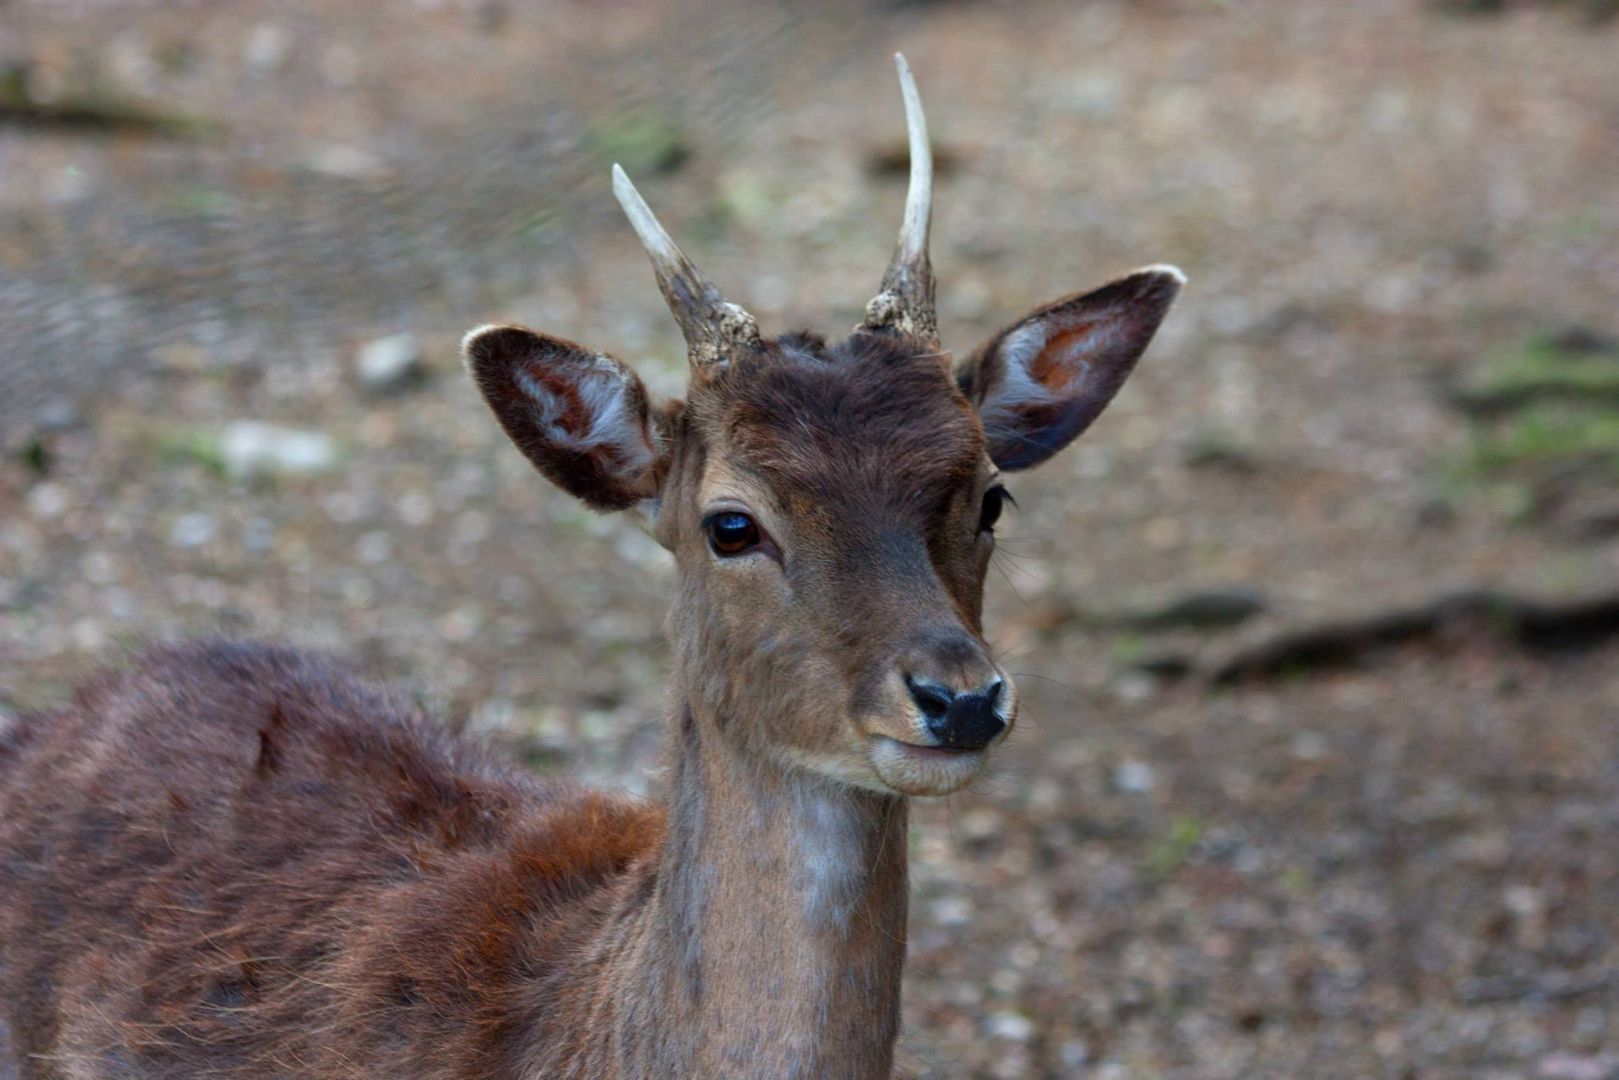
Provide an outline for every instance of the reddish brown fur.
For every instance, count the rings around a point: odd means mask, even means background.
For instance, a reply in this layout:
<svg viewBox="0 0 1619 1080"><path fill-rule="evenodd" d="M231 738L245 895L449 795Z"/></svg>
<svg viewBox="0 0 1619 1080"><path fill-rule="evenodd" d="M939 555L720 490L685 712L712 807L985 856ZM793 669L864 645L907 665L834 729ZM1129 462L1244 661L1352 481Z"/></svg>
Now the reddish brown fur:
<svg viewBox="0 0 1619 1080"><path fill-rule="evenodd" d="M516 1077L532 1066L532 1042L565 999L551 985L580 955L581 942L612 933L611 913L645 893L665 827L660 809L535 779L444 734L407 701L322 659L269 647L211 644L157 652L82 689L72 708L22 721L0 758L0 1076L333 1076Z"/></svg>

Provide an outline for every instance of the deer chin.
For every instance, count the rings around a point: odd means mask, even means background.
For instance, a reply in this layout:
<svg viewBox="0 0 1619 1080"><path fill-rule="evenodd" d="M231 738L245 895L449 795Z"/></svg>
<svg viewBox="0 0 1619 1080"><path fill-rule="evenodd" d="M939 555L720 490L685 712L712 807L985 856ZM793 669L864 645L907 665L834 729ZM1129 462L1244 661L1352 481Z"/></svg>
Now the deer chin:
<svg viewBox="0 0 1619 1080"><path fill-rule="evenodd" d="M909 796L941 796L950 794L966 786L982 774L988 762L989 750L966 751L945 749L906 741L884 735L872 735L868 755L871 767L886 787L899 794Z"/></svg>
<svg viewBox="0 0 1619 1080"><path fill-rule="evenodd" d="M948 750L873 732L864 736L865 750L818 754L798 749L785 755L782 764L821 776L846 786L885 796L923 797L948 795L968 785L985 770L992 748L978 751Z"/></svg>

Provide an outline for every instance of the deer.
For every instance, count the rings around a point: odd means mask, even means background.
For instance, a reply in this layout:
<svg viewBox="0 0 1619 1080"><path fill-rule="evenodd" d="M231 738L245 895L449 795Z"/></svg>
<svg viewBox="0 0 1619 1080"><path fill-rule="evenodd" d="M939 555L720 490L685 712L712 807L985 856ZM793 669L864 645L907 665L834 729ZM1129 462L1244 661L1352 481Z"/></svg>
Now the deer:
<svg viewBox="0 0 1619 1080"><path fill-rule="evenodd" d="M264 644L210 640L160 647L86 682L67 706L26 716L0 735L0 1079L221 1077L648 1080L674 1077L863 1080L892 1076L906 944L908 801L959 792L982 774L1017 722L1017 692L983 635L981 602L1009 474L1040 464L1073 441L1118 393L1186 280L1173 266L1151 266L1029 312L956 364L939 340L930 252L931 144L913 75L897 56L912 166L896 252L858 326L839 343L806 331L769 338L685 256L617 165L612 183L686 342L690 371L684 400L654 401L632 369L605 353L515 325L481 326L463 339L464 364L499 425L543 477L597 511L630 513L674 558L667 796L657 803L544 778L437 724L406 696L329 656Z"/></svg>

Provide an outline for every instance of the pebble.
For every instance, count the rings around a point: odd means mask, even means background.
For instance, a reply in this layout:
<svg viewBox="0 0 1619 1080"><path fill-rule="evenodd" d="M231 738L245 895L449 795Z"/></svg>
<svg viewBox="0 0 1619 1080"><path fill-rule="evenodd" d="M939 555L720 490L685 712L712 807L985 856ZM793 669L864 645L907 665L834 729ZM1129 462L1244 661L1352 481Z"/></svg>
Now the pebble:
<svg viewBox="0 0 1619 1080"><path fill-rule="evenodd" d="M39 433L55 433L75 427L81 422L82 417L77 407L69 399L58 397L47 401L36 410L35 423Z"/></svg>
<svg viewBox="0 0 1619 1080"><path fill-rule="evenodd" d="M1290 752L1298 760L1312 762L1322 760L1326 755L1329 748L1326 738L1319 732L1311 730L1305 730L1297 733L1291 741Z"/></svg>
<svg viewBox="0 0 1619 1080"><path fill-rule="evenodd" d="M290 36L284 28L269 22L262 22L253 26L248 33L242 47L242 57L248 67L260 73L270 72L280 67L287 57L292 44Z"/></svg>
<svg viewBox="0 0 1619 1080"><path fill-rule="evenodd" d="M1070 1039L1062 1043L1059 1049L1059 1056L1064 1066L1076 1070L1090 1061L1091 1054L1089 1045L1081 1039Z"/></svg>
<svg viewBox="0 0 1619 1080"><path fill-rule="evenodd" d="M931 910L934 921L943 926L958 926L965 925L971 921L974 911L972 902L968 898L957 896L948 896L939 899L933 903Z"/></svg>
<svg viewBox="0 0 1619 1080"><path fill-rule="evenodd" d="M1137 761L1124 761L1116 767L1113 774L1113 783L1116 789L1127 794L1144 794L1153 790L1156 784L1156 773L1152 766L1146 763Z"/></svg>
<svg viewBox="0 0 1619 1080"><path fill-rule="evenodd" d="M401 390L418 381L424 373L422 351L416 336L408 331L375 339L365 344L357 351L354 362L355 373L361 385L368 390L383 393Z"/></svg>
<svg viewBox="0 0 1619 1080"><path fill-rule="evenodd" d="M1017 1012L1003 1011L992 1014L988 1021L989 1032L993 1037L1004 1038L1019 1042L1024 1042L1031 1038L1034 1032L1034 1022L1027 1017Z"/></svg>
<svg viewBox="0 0 1619 1080"><path fill-rule="evenodd" d="M67 491L59 484L52 482L43 482L36 485L27 493L26 504L32 514L41 519L55 518L65 511L68 505Z"/></svg>
<svg viewBox="0 0 1619 1080"><path fill-rule="evenodd" d="M311 171L340 179L360 181L381 181L391 176L391 171L382 159L358 147L333 144L315 147L305 156L305 164Z"/></svg>
<svg viewBox="0 0 1619 1080"><path fill-rule="evenodd" d="M323 433L288 428L256 421L241 420L230 423L221 433L219 443L220 456L228 473L239 478L276 473L299 474L317 473L332 468L338 461L338 449L334 440Z"/></svg>
<svg viewBox="0 0 1619 1080"><path fill-rule="evenodd" d="M215 519L206 513L187 513L179 516L173 521L170 531L170 540L173 545L183 548L195 548L206 544L217 535L217 525Z"/></svg>

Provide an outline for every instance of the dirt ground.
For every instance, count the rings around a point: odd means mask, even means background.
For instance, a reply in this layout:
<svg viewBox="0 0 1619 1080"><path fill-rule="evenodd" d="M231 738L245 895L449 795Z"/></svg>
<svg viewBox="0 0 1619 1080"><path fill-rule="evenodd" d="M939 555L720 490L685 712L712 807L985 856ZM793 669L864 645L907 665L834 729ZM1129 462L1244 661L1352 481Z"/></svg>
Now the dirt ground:
<svg viewBox="0 0 1619 1080"><path fill-rule="evenodd" d="M904 1054L920 1077L1326 1077L1619 1079L1619 619L1599 602L1619 586L1619 28L1572 3L1485 5L1312 0L744 5L420 0L417 4L0 1L0 716L58 700L92 667L141 642L220 630L340 649L416 686L457 721L505 740L536 767L656 792L669 562L628 523L590 515L539 481L500 435L458 370L453 344L470 325L513 318L618 354L671 394L683 378L680 341L605 182L612 157L635 159L645 194L701 265L771 328L852 326L889 255L904 184L891 163L904 131L888 54L903 47L918 75L943 162L933 241L946 343L963 352L1031 305L1150 261L1176 262L1192 282L1128 389L1074 451L1016 480L988 620L1020 683L1027 710L993 781L918 811ZM327 436L306 462L256 468L231 439L246 420ZM411 333L420 370L380 387L356 373L364 343ZM1388 615L1480 588L1492 599L1450 607L1387 633ZM1502 594L1555 608L1512 621ZM1325 648L1298 648L1300 631L1325 624Z"/></svg>

